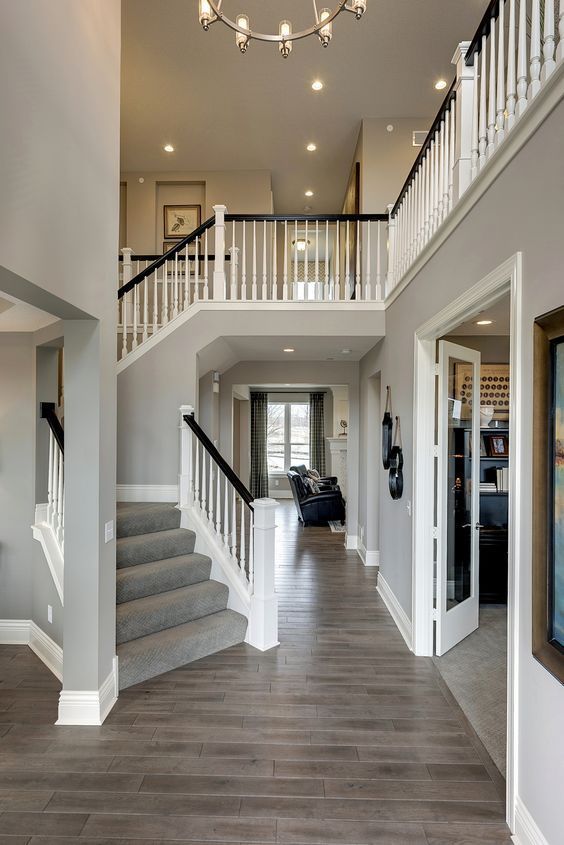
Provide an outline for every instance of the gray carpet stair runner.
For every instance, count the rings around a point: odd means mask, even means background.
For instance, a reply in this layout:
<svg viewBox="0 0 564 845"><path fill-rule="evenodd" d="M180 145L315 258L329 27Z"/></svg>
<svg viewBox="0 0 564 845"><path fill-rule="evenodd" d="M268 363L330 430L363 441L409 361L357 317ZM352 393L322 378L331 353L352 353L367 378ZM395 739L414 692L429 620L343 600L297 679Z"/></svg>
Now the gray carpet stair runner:
<svg viewBox="0 0 564 845"><path fill-rule="evenodd" d="M119 504L117 515L117 540L116 635L120 685L123 689L243 641L248 621L244 616L227 609L228 589L224 584L210 580L211 562L209 557L194 552L196 536L192 531L180 528L180 511L172 504Z"/></svg>

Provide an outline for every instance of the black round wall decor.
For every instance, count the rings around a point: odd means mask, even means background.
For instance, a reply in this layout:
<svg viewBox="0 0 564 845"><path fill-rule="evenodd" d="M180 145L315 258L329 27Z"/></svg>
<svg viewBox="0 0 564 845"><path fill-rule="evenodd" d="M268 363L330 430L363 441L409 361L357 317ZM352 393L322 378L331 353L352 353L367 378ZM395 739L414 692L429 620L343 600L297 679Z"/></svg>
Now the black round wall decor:
<svg viewBox="0 0 564 845"><path fill-rule="evenodd" d="M396 500L401 498L403 493L403 462L404 464L401 436L400 419L396 416L396 425L394 439L394 444L390 453L389 472L389 488L392 499Z"/></svg>

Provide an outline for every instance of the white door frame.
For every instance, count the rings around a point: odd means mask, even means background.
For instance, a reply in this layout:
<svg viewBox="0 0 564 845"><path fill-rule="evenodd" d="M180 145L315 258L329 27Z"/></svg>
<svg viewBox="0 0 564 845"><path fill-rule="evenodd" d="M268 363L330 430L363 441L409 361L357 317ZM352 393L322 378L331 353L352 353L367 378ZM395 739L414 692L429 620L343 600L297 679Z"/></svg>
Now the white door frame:
<svg viewBox="0 0 564 845"><path fill-rule="evenodd" d="M506 792L507 824L514 831L515 799L518 791L516 782L518 677L517 652L519 576L523 566L520 515L522 497L521 484L522 449L521 399L524 362L522 352L522 253L517 253L419 327L415 333L414 354L414 447L413 486L414 524L412 539L412 600L413 650L416 655L433 656L434 541L435 417L435 345L437 339L453 330L457 325L472 318L506 294L510 294L510 363L511 385L510 404L509 519L508 628L507 680L507 759Z"/></svg>

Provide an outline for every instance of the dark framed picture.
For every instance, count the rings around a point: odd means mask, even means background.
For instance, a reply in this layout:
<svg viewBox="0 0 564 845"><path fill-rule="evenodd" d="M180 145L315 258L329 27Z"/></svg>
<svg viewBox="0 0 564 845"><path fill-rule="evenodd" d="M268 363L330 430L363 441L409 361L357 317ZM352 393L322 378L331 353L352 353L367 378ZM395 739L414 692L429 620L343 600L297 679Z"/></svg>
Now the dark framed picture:
<svg viewBox="0 0 564 845"><path fill-rule="evenodd" d="M180 239L185 237L201 225L201 205L164 205L163 210L164 221L163 224L163 236L165 240L171 239Z"/></svg>
<svg viewBox="0 0 564 845"><path fill-rule="evenodd" d="M508 457L509 453L509 443L507 435L503 434L495 434L486 434L482 435L484 439L486 450L487 457Z"/></svg>
<svg viewBox="0 0 564 845"><path fill-rule="evenodd" d="M534 331L533 478L533 654L560 682L564 684L564 307L535 320Z"/></svg>
<svg viewBox="0 0 564 845"><path fill-rule="evenodd" d="M163 248L162 250L163 254L167 252L171 249L178 244L178 240L169 241L164 241L163 244Z"/></svg>

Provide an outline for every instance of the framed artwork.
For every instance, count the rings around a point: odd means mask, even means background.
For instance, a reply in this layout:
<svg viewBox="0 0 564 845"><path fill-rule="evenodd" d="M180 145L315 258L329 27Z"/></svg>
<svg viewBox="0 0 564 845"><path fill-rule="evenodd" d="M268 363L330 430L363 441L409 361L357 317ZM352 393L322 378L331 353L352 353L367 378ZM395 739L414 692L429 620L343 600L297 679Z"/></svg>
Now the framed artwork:
<svg viewBox="0 0 564 845"><path fill-rule="evenodd" d="M482 364L480 380L480 404L494 406L493 420L509 421L510 380L509 364L503 364ZM460 400L462 405L462 419L469 419L471 415L472 402L471 393L472 375L471 366L465 362L456 363L455 386L455 394L454 399Z"/></svg>
<svg viewBox="0 0 564 845"><path fill-rule="evenodd" d="M201 205L164 205L163 209L164 221L163 235L165 240L172 238L181 239L185 237L201 225Z"/></svg>
<svg viewBox="0 0 564 845"><path fill-rule="evenodd" d="M179 243L176 240L174 241L164 241L163 244L163 248L162 250L163 254L167 252Z"/></svg>
<svg viewBox="0 0 564 845"><path fill-rule="evenodd" d="M535 320L534 330L533 481L533 654L560 682L564 684L564 307Z"/></svg>
<svg viewBox="0 0 564 845"><path fill-rule="evenodd" d="M509 444L507 435L503 434L486 434L488 433L482 435L485 445L487 457L509 457Z"/></svg>

